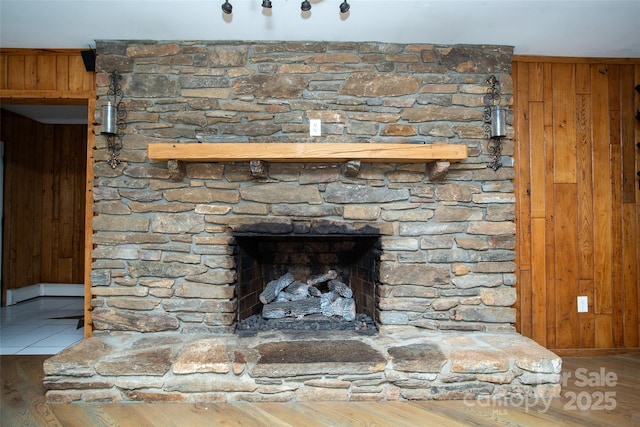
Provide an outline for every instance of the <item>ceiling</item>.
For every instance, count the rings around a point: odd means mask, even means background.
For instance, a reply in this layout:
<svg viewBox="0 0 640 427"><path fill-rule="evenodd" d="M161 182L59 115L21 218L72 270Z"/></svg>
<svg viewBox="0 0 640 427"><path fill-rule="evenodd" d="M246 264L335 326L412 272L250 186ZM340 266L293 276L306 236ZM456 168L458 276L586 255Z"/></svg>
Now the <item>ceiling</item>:
<svg viewBox="0 0 640 427"><path fill-rule="evenodd" d="M640 0L563 0L543 1L521 0L349 0L352 9L346 14L339 14L340 0L310 0L313 8L308 12L300 11L300 0L272 0L273 9L262 9L260 0L230 0L234 12L228 16L221 11L222 0L1 0L0 5L0 46L16 48L84 48L95 45L95 40L231 40L370 41L408 43L465 44L497 44L514 46L516 54L533 55L595 57L640 57Z"/></svg>
<svg viewBox="0 0 640 427"><path fill-rule="evenodd" d="M347 0L351 6L349 13L340 14L339 5L344 0L310 0L312 7L307 13L300 10L300 0L272 0L273 9L261 8L261 0L229 0L233 7L233 13L228 15L221 11L222 0L0 0L0 48L94 48L96 40L165 40L360 41L399 43L470 44L492 44L513 46L516 55L568 56L575 57L640 58L640 0L555 0L551 1L517 0Z"/></svg>

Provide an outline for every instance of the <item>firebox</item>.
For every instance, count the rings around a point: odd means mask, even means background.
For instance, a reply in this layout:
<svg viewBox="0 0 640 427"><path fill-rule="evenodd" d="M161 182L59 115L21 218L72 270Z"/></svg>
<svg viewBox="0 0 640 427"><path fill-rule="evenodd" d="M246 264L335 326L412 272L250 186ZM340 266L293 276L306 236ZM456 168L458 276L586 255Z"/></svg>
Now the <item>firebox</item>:
<svg viewBox="0 0 640 427"><path fill-rule="evenodd" d="M238 301L237 320L238 325L245 325L249 318L271 318L274 312L281 313L280 318L288 325L310 322L339 317L326 312L327 306L344 300L351 304L355 303L356 319L348 318L344 320L369 319L372 323L376 316L376 291L379 278L379 269L381 249L380 235L367 234L363 235L341 234L324 235L320 234L276 234L236 233L235 237L236 247L235 253L237 272L236 292ZM289 299L281 299L284 294L289 295ZM299 288L303 289L304 295L300 296ZM273 302L278 293L280 298ZM274 285L277 289L273 292Z"/></svg>

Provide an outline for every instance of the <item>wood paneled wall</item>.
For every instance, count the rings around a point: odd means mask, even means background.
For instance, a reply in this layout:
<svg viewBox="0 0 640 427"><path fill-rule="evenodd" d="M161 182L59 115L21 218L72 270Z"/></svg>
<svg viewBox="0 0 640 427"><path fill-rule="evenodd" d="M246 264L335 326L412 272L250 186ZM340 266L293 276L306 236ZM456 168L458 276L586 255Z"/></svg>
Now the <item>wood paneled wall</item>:
<svg viewBox="0 0 640 427"><path fill-rule="evenodd" d="M515 105L516 155L518 302L517 330L548 348L567 354L576 349L626 349L639 347L640 327L639 322L640 264L639 253L640 211L638 205L640 194L637 172L640 168L639 160L640 123L635 117L640 105L640 94L634 88L640 81L640 60L601 61L516 57L513 66ZM577 313L577 296L588 296L588 313Z"/></svg>
<svg viewBox="0 0 640 427"><path fill-rule="evenodd" d="M3 289L14 289L37 283L84 283L84 237L86 133L87 125L45 125L2 109L1 113L1 136L4 143L5 172L4 177L4 207L2 275Z"/></svg>
<svg viewBox="0 0 640 427"><path fill-rule="evenodd" d="M71 104L79 102L84 104L89 97L95 99L95 73L86 71L80 52L76 50L45 50L23 49L1 49L0 54L0 89L4 103L13 98L23 99L29 98L36 102L46 103L53 99L57 103L64 103Z"/></svg>

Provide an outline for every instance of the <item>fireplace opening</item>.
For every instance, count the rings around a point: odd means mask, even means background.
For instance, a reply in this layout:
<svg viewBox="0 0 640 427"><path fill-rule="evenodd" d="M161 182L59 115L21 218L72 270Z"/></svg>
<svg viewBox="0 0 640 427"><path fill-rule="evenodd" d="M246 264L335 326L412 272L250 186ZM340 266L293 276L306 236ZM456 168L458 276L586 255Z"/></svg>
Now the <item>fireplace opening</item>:
<svg viewBox="0 0 640 427"><path fill-rule="evenodd" d="M352 330L362 334L374 334L378 331L375 324L376 312L376 292L379 279L379 269L381 249L379 235L327 235L307 234L301 235L243 234L234 234L236 245L235 253L237 273L236 291L238 302L236 332L241 335L248 335L264 330Z"/></svg>

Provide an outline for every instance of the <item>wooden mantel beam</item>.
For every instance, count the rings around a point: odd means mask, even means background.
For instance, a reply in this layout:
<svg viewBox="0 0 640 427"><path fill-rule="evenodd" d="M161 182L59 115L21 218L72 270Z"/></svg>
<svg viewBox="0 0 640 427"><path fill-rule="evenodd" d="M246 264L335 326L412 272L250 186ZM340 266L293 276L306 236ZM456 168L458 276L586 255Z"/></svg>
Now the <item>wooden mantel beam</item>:
<svg viewBox="0 0 640 427"><path fill-rule="evenodd" d="M325 162L359 160L366 162L421 163L436 161L456 162L467 158L468 150L466 145L456 144L407 144L385 143L174 143L148 143L147 152L149 159L156 161L180 160L187 162L239 162L255 160L261 160L267 162Z"/></svg>

